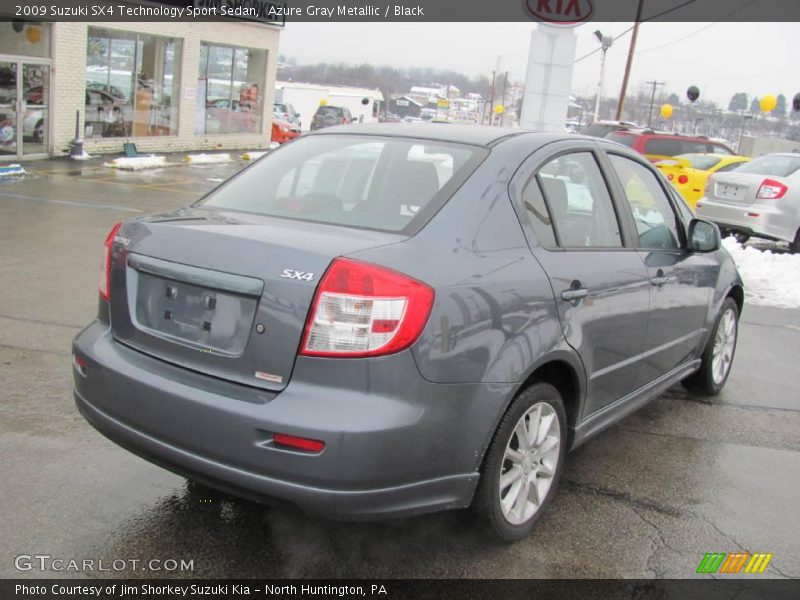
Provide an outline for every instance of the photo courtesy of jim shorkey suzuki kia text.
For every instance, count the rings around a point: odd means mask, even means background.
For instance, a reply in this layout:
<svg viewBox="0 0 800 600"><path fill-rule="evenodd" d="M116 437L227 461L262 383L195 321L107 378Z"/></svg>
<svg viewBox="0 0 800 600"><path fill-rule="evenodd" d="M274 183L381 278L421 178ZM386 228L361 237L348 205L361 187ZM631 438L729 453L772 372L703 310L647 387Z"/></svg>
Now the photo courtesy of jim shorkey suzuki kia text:
<svg viewBox="0 0 800 600"><path fill-rule="evenodd" d="M275 584L212 584L208 585L171 583L167 584L158 584L142 583L134 585L123 583L91 584L62 584L35 585L17 583L14 588L15 594L20 597L29 596L72 596L110 598L116 597L195 598L199 596L224 597L274 596L279 597L301 596L340 597L369 597L386 598L390 597L389 586L381 584L349 585Z"/></svg>

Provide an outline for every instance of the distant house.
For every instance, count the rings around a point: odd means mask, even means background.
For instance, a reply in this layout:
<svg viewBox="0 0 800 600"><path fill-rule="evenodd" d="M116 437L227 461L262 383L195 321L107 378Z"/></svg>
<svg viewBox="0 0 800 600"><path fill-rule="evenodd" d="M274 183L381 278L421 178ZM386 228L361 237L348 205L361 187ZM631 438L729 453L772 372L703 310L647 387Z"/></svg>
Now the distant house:
<svg viewBox="0 0 800 600"><path fill-rule="evenodd" d="M424 105L413 99L408 96L402 96L389 99L387 106L387 111L402 117L412 117L419 118Z"/></svg>

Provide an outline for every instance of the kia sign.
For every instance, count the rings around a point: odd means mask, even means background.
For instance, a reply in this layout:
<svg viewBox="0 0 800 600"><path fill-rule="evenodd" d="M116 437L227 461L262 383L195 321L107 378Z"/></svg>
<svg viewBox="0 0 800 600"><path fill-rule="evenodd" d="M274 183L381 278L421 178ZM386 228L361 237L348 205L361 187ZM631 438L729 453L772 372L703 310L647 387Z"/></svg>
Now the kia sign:
<svg viewBox="0 0 800 600"><path fill-rule="evenodd" d="M554 25L568 26L577 25L590 19L593 12L593 6L591 0L525 0L525 4L528 11L533 17L543 22Z"/></svg>

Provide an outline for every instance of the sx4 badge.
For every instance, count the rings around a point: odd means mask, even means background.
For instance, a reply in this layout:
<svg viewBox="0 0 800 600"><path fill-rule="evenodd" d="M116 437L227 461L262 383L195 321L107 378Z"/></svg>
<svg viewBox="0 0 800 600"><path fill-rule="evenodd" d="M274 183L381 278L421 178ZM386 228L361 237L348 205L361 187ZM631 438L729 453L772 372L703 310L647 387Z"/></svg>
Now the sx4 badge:
<svg viewBox="0 0 800 600"><path fill-rule="evenodd" d="M293 279L310 282L314 280L314 273L310 273L298 271L290 269L284 269L280 277L283 278Z"/></svg>

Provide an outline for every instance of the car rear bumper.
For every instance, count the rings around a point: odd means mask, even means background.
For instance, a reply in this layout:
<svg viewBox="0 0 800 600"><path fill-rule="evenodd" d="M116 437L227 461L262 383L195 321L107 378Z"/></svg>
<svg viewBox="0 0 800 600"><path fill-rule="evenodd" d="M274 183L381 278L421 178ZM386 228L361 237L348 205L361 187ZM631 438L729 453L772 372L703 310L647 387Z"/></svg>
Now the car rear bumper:
<svg viewBox="0 0 800 600"><path fill-rule="evenodd" d="M755 203L751 205L727 203L703 197L697 202L696 212L697 216L714 222L722 227L776 240L793 241L800 223L794 222L791 216L783 212L780 208L761 203Z"/></svg>
<svg viewBox="0 0 800 600"><path fill-rule="evenodd" d="M511 389L510 385L434 385L421 378L408 351L365 366L366 361L326 360L332 369L325 385L308 383L308 375L321 369L298 362L291 383L279 394L217 380L159 361L115 342L106 324L97 321L77 336L72 350L86 363L84 375L74 368L75 402L86 420L112 441L152 462L194 480L255 501L292 504L310 514L343 519L377 519L469 506L477 482L480 461ZM274 431L325 441L325 450L316 454L279 448L271 441ZM388 396L386 386L395 388L395 394Z"/></svg>

